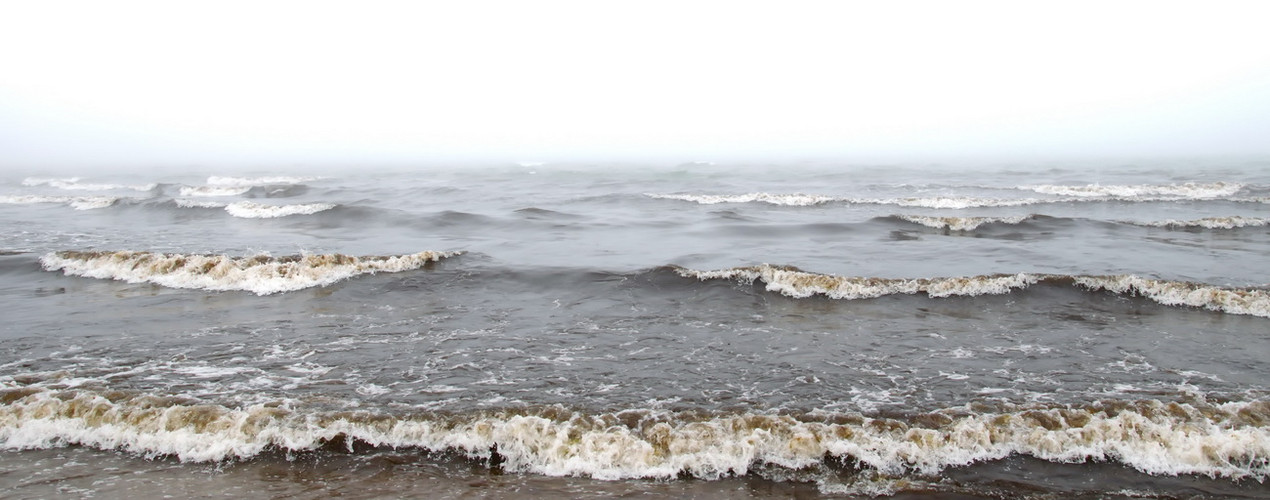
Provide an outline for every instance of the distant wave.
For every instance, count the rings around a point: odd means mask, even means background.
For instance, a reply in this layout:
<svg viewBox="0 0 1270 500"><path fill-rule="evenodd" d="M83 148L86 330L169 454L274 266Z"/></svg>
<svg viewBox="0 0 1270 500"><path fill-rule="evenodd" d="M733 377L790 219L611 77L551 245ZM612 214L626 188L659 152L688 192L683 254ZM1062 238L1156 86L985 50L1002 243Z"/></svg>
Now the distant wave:
<svg viewBox="0 0 1270 500"><path fill-rule="evenodd" d="M393 256L350 256L339 254L301 255L278 257L263 255L236 257L220 255L169 254L134 251L61 251L44 255L40 260L46 271L63 271L66 275L140 283L146 282L174 288L200 289L214 291L247 291L263 295L328 285L358 275L382 272L399 272L421 268L430 263L462 253L426 251L414 254Z"/></svg>
<svg viewBox="0 0 1270 500"><path fill-rule="evenodd" d="M247 201L241 201L225 206L225 210L234 217L247 218L275 218L296 215L310 215L336 207L333 203L320 203L285 205L268 205Z"/></svg>
<svg viewBox="0 0 1270 500"><path fill-rule="evenodd" d="M1244 188L1244 184L1223 182L1203 183L1188 182L1179 184L1151 185L1102 185L1098 184L1078 185L1041 185L1019 186L1019 189L1030 190L1040 193L1066 196L1125 199L1146 198L1212 199L1231 196Z"/></svg>
<svg viewBox="0 0 1270 500"><path fill-rule="evenodd" d="M306 176L278 176L244 177L212 176L207 179L206 184L210 186L227 187L248 187L274 185L283 185L298 184L322 179L322 177Z"/></svg>
<svg viewBox="0 0 1270 500"><path fill-rule="evenodd" d="M1126 222L1135 225L1154 227L1179 228L1233 229L1247 227L1260 227L1270 225L1270 219L1255 217L1229 216L1231 217L1214 217L1191 220L1170 220L1147 222Z"/></svg>
<svg viewBox="0 0 1270 500"><path fill-rule="evenodd" d="M908 207L941 208L959 209L964 208L1021 206L1053 202L1057 200L1029 199L1005 199L970 197L916 197L894 198L841 198L821 195L793 194L752 193L737 195L685 194L655 194L649 193L644 196L656 199L667 199L694 202L700 204L741 203L763 203L787 206L808 206L832 203L894 205Z"/></svg>
<svg viewBox="0 0 1270 500"><path fill-rule="evenodd" d="M111 184L90 184L80 183L81 178L75 177L70 178L27 178L21 184L29 187L45 185L65 190L99 191L118 190L149 191L153 190L158 187L157 183L151 183L139 185Z"/></svg>
<svg viewBox="0 0 1270 500"><path fill-rule="evenodd" d="M182 196L208 197L231 196L235 196L244 194L251 190L251 186L221 186L212 185L208 186L184 186L180 187L179 191Z"/></svg>
<svg viewBox="0 0 1270 500"><path fill-rule="evenodd" d="M754 467L808 468L834 459L889 474L936 474L945 469L1022 454L1053 462L1116 461L1151 475L1192 474L1263 481L1270 473L1270 403L1258 401L1217 404L1140 401L1105 401L1085 406L1042 405L974 411L963 407L904 417L871 417L853 413L786 415L755 413L708 415L635 409L613 413L589 414L555 409L442 415L420 414L392 415L369 412L316 413L264 405L232 408L183 398L118 392L56 391L27 386L0 390L0 444L7 449L46 449L70 444L131 453L151 458L168 456L187 462L207 462L250 458L270 450L313 451L336 442L356 454L354 444L451 452L517 472L602 479L694 477L708 479L747 475Z"/></svg>
<svg viewBox="0 0 1270 500"><path fill-rule="evenodd" d="M0 196L0 204L32 204L55 203L68 205L77 210L89 210L110 207L120 199L116 197L100 196L77 197L59 196L21 195L11 195L9 196Z"/></svg>
<svg viewBox="0 0 1270 500"><path fill-rule="evenodd" d="M917 224L936 229L945 229L955 231L972 231L986 224L1017 224L1034 219L1039 216L1034 215L1007 217L944 217L909 215L894 215L896 219Z"/></svg>
<svg viewBox="0 0 1270 500"><path fill-rule="evenodd" d="M737 195L682 194L646 194L649 198L688 201L700 204L743 203L758 202L776 205L791 206L809 206L838 200L835 198L826 196L802 194L798 193L791 194L750 193Z"/></svg>
<svg viewBox="0 0 1270 500"><path fill-rule="evenodd" d="M702 280L733 279L749 283L759 280L765 283L768 290L799 299L819 295L837 299L869 299L888 295L924 293L931 297L994 295L1004 294L1042 282L1054 284L1071 283L1090 290L1105 290L1121 294L1143 296L1163 305L1198 307L1233 314L1270 317L1270 292L1253 289L1230 289L1195 283L1148 279L1130 275L1100 276L1078 276L1023 273L1008 275L907 279L859 277L846 277L806 272L792 267L762 265L711 271L701 271L677 267L676 272L681 276Z"/></svg>

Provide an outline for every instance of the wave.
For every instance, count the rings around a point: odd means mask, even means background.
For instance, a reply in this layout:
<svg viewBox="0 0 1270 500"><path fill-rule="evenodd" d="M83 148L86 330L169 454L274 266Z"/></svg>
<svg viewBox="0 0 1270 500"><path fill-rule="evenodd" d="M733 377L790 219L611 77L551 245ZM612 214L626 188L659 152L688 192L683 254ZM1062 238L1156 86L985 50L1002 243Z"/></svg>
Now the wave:
<svg viewBox="0 0 1270 500"><path fill-rule="evenodd" d="M60 196L22 195L0 196L0 204L35 204L54 203L67 205L77 210L90 210L110 207L118 201L119 197L99 196L76 197Z"/></svg>
<svg viewBox="0 0 1270 500"><path fill-rule="evenodd" d="M1040 216L1034 215L1007 217L944 217L909 215L894 215L892 218L925 226L929 228L957 231L972 231L984 225L991 224L1007 224L1012 225L1035 219Z"/></svg>
<svg viewBox="0 0 1270 500"><path fill-rule="evenodd" d="M680 194L650 194L645 195L655 199L668 199L694 202L700 204L741 203L760 202L769 204L787 206L810 206L839 200L837 198L826 196L795 193L796 194L782 194L754 193L735 195Z"/></svg>
<svg viewBox="0 0 1270 500"><path fill-rule="evenodd" d="M309 215L334 208L337 204L325 203L297 204L293 205L269 205L246 201L241 201L225 206L225 210L234 217L247 218L275 218L296 215Z"/></svg>
<svg viewBox="0 0 1270 500"><path fill-rule="evenodd" d="M158 183L151 183L139 185L113 184L90 184L80 183L81 178L75 177L70 178L25 178L21 185L30 187L46 185L60 189L67 190L100 191L119 190L148 191L154 190L158 187Z"/></svg>
<svg viewBox="0 0 1270 500"><path fill-rule="evenodd" d="M1001 295L1039 283L1058 284L1074 284L1089 290L1105 290L1120 294L1145 297L1163 305L1197 307L1233 314L1270 317L1270 292L1254 289L1231 289L1195 283L1151 279L1130 275L1098 276L1081 276L1023 273L1008 275L907 279L860 277L846 277L808 272L787 266L765 265L710 271L701 271L678 267L673 267L680 276L702 280L733 279L748 283L758 280L764 282L766 290L797 298L804 298L816 295L849 300L875 298L890 295L924 293L931 297Z"/></svg>
<svg viewBox="0 0 1270 500"><path fill-rule="evenodd" d="M173 201L179 208L225 208L228 204L220 202L201 200L175 199Z"/></svg>
<svg viewBox="0 0 1270 500"><path fill-rule="evenodd" d="M40 261L46 271L63 271L66 275L140 283L147 282L173 288L199 289L214 291L247 291L262 295L292 291L318 286L326 286L358 275L412 270L463 252L437 252L429 251L399 256L349 256L341 254L300 255L278 257L264 255L233 257L221 255L171 254L133 251L61 251L41 256Z"/></svg>
<svg viewBox="0 0 1270 500"><path fill-rule="evenodd" d="M1213 199L1231 196L1244 188L1244 184L1227 182L1200 183L1188 182L1189 183L1158 185L1102 185L1098 184L1078 185L1041 185L1019 186L1018 189L1035 191L1039 193L1065 196L1082 197L1127 199L1142 198L1161 198L1194 199L1198 200Z"/></svg>
<svg viewBox="0 0 1270 500"><path fill-rule="evenodd" d="M646 193L645 196L656 199L667 199L694 202L699 204L750 203L755 202L786 206L810 206L834 203L885 205L893 205L909 207L959 209L989 207L1012 207L1056 202L1062 200L1049 200L1029 198L1023 199L1010 199L944 196L938 197L874 198L843 198L820 195L799 194L773 194L760 192L737 195L683 194L660 194Z"/></svg>
<svg viewBox="0 0 1270 500"><path fill-rule="evenodd" d="M1270 474L1270 403L1259 401L1213 404L1202 402L1106 401L1084 406L1055 405L1007 408L960 407L904 417L871 417L853 413L767 414L763 413L713 414L635 410L596 414L570 411L562 408L439 415L429 414L388 415L370 412L306 412L267 404L233 408L178 397L18 387L0 391L0 442L7 449L43 449L69 444L124 451L148 457L172 456L189 463L253 458L270 450L310 451L341 444L353 453L355 443L456 453L513 471L558 476L587 476L599 479L698 477L706 480L746 474L756 467L772 465L790 469L813 467L831 460L890 474L934 474L944 469L1021 454L1053 462L1115 461L1150 474L1192 474L1262 481Z"/></svg>
<svg viewBox="0 0 1270 500"><path fill-rule="evenodd" d="M286 185L299 184L323 179L322 177L304 176L278 176L244 177L212 176L207 179L206 185L210 186L223 187L249 187L275 185Z"/></svg>
<svg viewBox="0 0 1270 500"><path fill-rule="evenodd" d="M252 186L213 186L184 186L180 187L179 191L182 196L209 197L232 196L236 196L244 194L251 190Z"/></svg>
<svg viewBox="0 0 1270 500"><path fill-rule="evenodd" d="M1179 228L1234 229L1248 227L1259 227L1270 225L1270 219L1257 217L1229 216L1231 217L1212 217L1193 220L1170 220L1147 222L1137 222L1127 221L1129 224L1152 227Z"/></svg>

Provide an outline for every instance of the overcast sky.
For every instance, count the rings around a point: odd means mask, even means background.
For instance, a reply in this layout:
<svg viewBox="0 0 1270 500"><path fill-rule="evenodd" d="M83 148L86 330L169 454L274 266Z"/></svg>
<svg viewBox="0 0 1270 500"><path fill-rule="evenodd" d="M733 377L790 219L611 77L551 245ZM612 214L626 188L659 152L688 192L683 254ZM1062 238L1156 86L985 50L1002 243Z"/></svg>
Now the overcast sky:
<svg viewBox="0 0 1270 500"><path fill-rule="evenodd" d="M661 2L547 1L501 2L30 2L5 2L0 9L0 166L106 165L440 161L456 158L533 161L573 158L703 160L747 158L952 158L973 156L1270 155L1270 2L1065 1L1061 2Z"/></svg>

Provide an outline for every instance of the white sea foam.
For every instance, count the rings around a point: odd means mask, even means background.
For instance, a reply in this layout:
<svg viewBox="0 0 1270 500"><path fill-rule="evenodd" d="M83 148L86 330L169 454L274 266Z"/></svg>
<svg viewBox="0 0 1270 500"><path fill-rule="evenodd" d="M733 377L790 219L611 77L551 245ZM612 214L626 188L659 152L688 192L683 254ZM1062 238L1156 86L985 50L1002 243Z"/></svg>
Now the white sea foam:
<svg viewBox="0 0 1270 500"><path fill-rule="evenodd" d="M675 269L681 276L701 279L736 279L748 282L759 280L764 282L768 291L778 292L791 297L802 298L819 295L837 299L863 299L895 294L908 294L925 293L932 297L967 296L1009 293L1012 289L1024 288L1038 281L1039 276L1026 274L948 278L910 279L893 279L837 276L805 272L794 268L766 265L713 271L699 271L683 268Z"/></svg>
<svg viewBox="0 0 1270 500"><path fill-rule="evenodd" d="M956 231L972 231L985 224L1017 224L1034 218L1034 216L992 217L943 217L908 215L896 215L899 219L937 229L946 229Z"/></svg>
<svg viewBox="0 0 1270 500"><path fill-rule="evenodd" d="M81 183L78 177L70 178L28 178L23 181L22 184L29 187L46 185L52 187L65 190L98 191L121 190L146 191L151 191L157 187L157 183L151 183L138 185L118 184L95 184Z"/></svg>
<svg viewBox="0 0 1270 500"><path fill-rule="evenodd" d="M1229 216L1231 217L1212 217L1193 220L1170 220L1147 222L1140 222L1126 221L1130 224L1152 227L1183 228L1232 229L1247 227L1259 227L1270 225L1270 219L1258 217Z"/></svg>
<svg viewBox="0 0 1270 500"><path fill-rule="evenodd" d="M1092 290L1108 290L1116 293L1142 296L1164 305L1200 307L1226 313L1270 317L1270 292L1252 289L1229 289L1193 283L1149 279L1131 275L1119 275L1115 276L1087 276L1073 277L1077 284Z"/></svg>
<svg viewBox="0 0 1270 500"><path fill-rule="evenodd" d="M1205 183L1188 182L1180 184L1150 185L1102 185L1098 184L1080 185L1041 185L1019 186L1019 189L1030 190L1040 193L1078 197L1105 197L1123 199L1150 198L1181 199L1212 199L1230 196L1244 188L1243 184L1223 182Z"/></svg>
<svg viewBox="0 0 1270 500"><path fill-rule="evenodd" d="M556 411L542 415L503 413L433 417L426 415L398 417L368 413L308 413L264 406L229 408L179 399L145 396L108 398L88 391L49 392L33 389L7 389L0 411L0 443L6 449L37 449L73 444L131 452L148 457L173 456L183 461L201 462L254 457L270 447L293 451L313 450L332 440L361 441L372 445L451 451L486 460L496 452L506 470L557 476L587 476L599 479L674 478L682 474L708 479L744 474L761 463L794 469L816 466L827 456L851 460L884 474L937 473L946 468L1022 454L1054 462L1116 461L1150 474L1193 474L1262 480L1270 475L1270 403L1236 402L1214 405L1148 401L1100 403L1089 407L1047 407L975 414L962 408L926 414L913 421L845 414L805 421L788 415L746 414L700 418L646 410L594 415Z"/></svg>
<svg viewBox="0 0 1270 500"><path fill-rule="evenodd" d="M77 210L89 210L109 207L118 201L118 197L98 196L77 197L59 196L21 195L13 195L11 196L0 196L0 204L35 204L54 203L67 205Z"/></svg>
<svg viewBox="0 0 1270 500"><path fill-rule="evenodd" d="M244 177L212 176L207 179L206 184L210 186L227 187L247 187L273 185L287 185L304 183L322 179L322 177L306 176L278 176Z"/></svg>
<svg viewBox="0 0 1270 500"><path fill-rule="evenodd" d="M178 207L187 208L223 208L228 205L225 203L212 201L180 199L174 199L174 201Z"/></svg>
<svg viewBox="0 0 1270 500"><path fill-rule="evenodd" d="M234 217L247 218L275 218L296 215L309 215L334 208L336 204L326 203L320 203L285 205L268 205L247 201L241 201L225 206L225 210Z"/></svg>
<svg viewBox="0 0 1270 500"><path fill-rule="evenodd" d="M218 291L241 290L263 295L328 285L358 275L412 270L461 252L426 252L395 256L367 256L357 257L337 254L292 256L275 258L265 255L246 257L232 257L221 255L168 254L130 251L108 252L62 251L45 255L40 259L45 271L63 271L66 275L118 280L134 283L147 282L169 287Z"/></svg>
<svg viewBox="0 0 1270 500"><path fill-rule="evenodd" d="M243 194L250 190L252 186L216 186L182 186L179 191L182 196L210 197L231 196L235 196Z"/></svg>
<svg viewBox="0 0 1270 500"><path fill-rule="evenodd" d="M646 196L657 199L669 199L694 202L700 204L743 203L759 202L776 205L789 206L810 206L835 201L833 197L797 193L793 194L772 194L760 192L736 195L681 194L646 194Z"/></svg>
<svg viewBox="0 0 1270 500"><path fill-rule="evenodd" d="M1142 296L1164 305L1199 307L1224 313L1270 317L1270 292L1254 289L1232 289L1195 283L1149 279L1131 275L1103 276L1077 276L1023 273L1007 275L906 279L838 276L805 272L793 267L764 265L709 271L702 271L676 267L676 272L682 276L701 280L718 279L733 279L748 283L759 280L765 283L766 290L797 298L821 295L836 299L869 299L887 295L925 293L931 297L968 296L1005 294L1043 281L1070 282L1091 290L1108 290L1116 293Z"/></svg>
<svg viewBox="0 0 1270 500"><path fill-rule="evenodd" d="M940 209L959 209L993 207L1013 207L1049 203L1056 201L1031 198L1011 199L967 197L941 196L939 197L917 197L878 199L856 199L844 200L857 204L869 204L892 205L907 207L933 208Z"/></svg>

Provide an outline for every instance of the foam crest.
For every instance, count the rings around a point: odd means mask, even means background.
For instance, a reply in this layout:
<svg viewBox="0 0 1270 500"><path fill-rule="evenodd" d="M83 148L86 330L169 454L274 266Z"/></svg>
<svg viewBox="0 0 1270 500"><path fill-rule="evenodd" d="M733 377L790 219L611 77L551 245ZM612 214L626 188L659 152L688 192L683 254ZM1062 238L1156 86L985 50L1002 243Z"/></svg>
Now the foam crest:
<svg viewBox="0 0 1270 500"><path fill-rule="evenodd" d="M250 177L211 176L207 180L206 184L210 186L227 187L247 187L275 185L290 185L319 180L323 177L301 176L272 176Z"/></svg>
<svg viewBox="0 0 1270 500"><path fill-rule="evenodd" d="M980 413L962 407L904 418L873 418L855 414L774 415L753 413L707 416L635 410L604 414L584 414L556 408L534 414L509 412L469 415L387 415L371 413L310 413L260 405L233 409L184 399L79 391L56 392L25 388L3 391L0 409L0 442L8 449L35 449L71 444L126 451L148 457L173 456L183 461L200 462L250 458L270 448L297 451L314 450L330 442L364 442L372 445L457 452L477 459L491 459L496 453L503 469L556 476L587 476L599 479L674 478L682 474L708 479L747 474L753 466L770 465L793 469L815 466L829 456L888 474L915 472L932 475L946 468L1022 454L1056 462L1116 461L1151 474L1190 474L1263 480L1270 472L1270 404L1261 401L1206 404L1169 403L1158 401L1106 402L1084 407L1052 406Z"/></svg>
<svg viewBox="0 0 1270 500"><path fill-rule="evenodd" d="M118 190L151 191L157 187L157 183L151 183L138 185L116 184L100 184L80 183L81 178L75 177L70 178L28 178L23 180L22 185L30 187L41 186L48 186L65 190L100 191Z"/></svg>
<svg viewBox="0 0 1270 500"><path fill-rule="evenodd" d="M1194 283L1148 279L1131 275L1120 275L1116 276L1088 276L1074 277L1075 283L1092 290L1106 290L1121 294L1129 294L1145 297L1164 305L1198 307L1233 314L1250 315L1262 317L1270 317L1270 293L1264 290L1248 289L1230 289Z"/></svg>
<svg viewBox="0 0 1270 500"><path fill-rule="evenodd" d="M836 299L864 299L896 294L908 294L925 293L932 297L973 296L988 294L1004 294L1019 288L1024 288L1038 281L1039 276L1027 274L982 276L947 278L893 279L861 277L846 277L806 272L790 267L765 265L745 267L716 271L699 271L683 268L675 268L681 276L701 279L735 279L751 283L756 280L764 281L767 290L798 298L822 295Z"/></svg>
<svg viewBox="0 0 1270 500"><path fill-rule="evenodd" d="M101 196L73 197L63 196L18 195L0 196L0 204L41 204L48 203L65 204L77 210L87 210L105 208L110 207L119 200L115 197Z"/></svg>
<svg viewBox="0 0 1270 500"><path fill-rule="evenodd" d="M863 204L897 205L897 206L942 209L957 209L995 207L1013 207L1047 203L1051 203L1056 200L1044 200L1031 198L1013 199L939 196L941 197L916 197L881 199L857 199L845 200L852 203Z"/></svg>
<svg viewBox="0 0 1270 500"><path fill-rule="evenodd" d="M888 295L924 293L931 297L969 296L1006 294L1042 282L1054 284L1074 284L1089 290L1105 290L1120 294L1140 296L1164 305L1198 307L1223 313L1270 317L1270 292L1257 289L1235 289L1188 282L1149 279L1131 275L1101 276L1079 276L1025 273L1006 275L904 279L865 277L848 277L806 272L793 267L764 265L709 271L701 271L678 267L673 268L680 276L702 280L732 279L747 283L763 281L766 290L797 298L821 295L836 299L869 299Z"/></svg>
<svg viewBox="0 0 1270 500"><path fill-rule="evenodd" d="M894 216L905 221L936 229L943 229L957 231L972 231L985 224L1017 224L1034 218L1036 216L992 217L946 217L903 215L898 215Z"/></svg>
<svg viewBox="0 0 1270 500"><path fill-rule="evenodd" d="M657 199L668 199L693 202L700 204L745 203L759 202L776 205L789 206L810 206L835 201L833 197L797 193L793 194L772 194L760 192L736 195L677 194L646 194L646 196Z"/></svg>
<svg viewBox="0 0 1270 500"><path fill-rule="evenodd" d="M1154 185L1102 185L1098 184L1080 185L1043 185L1019 186L1019 189L1031 190L1039 193L1079 197L1102 197L1125 198L1160 197L1191 199L1209 199L1230 196L1244 188L1243 184L1223 182L1205 183L1188 182L1180 184Z"/></svg>
<svg viewBox="0 0 1270 500"><path fill-rule="evenodd" d="M385 272L398 272L422 268L429 263L462 253L427 251L409 255L356 257L339 254L303 255L280 257L261 255L246 257L233 257L221 255L170 254L129 251L62 251L45 255L39 260L46 271L63 271L66 275L125 281L131 283L152 283L168 287L217 291L247 291L262 295L298 290L318 286L326 286L358 275Z"/></svg>
<svg viewBox="0 0 1270 500"><path fill-rule="evenodd" d="M336 204L326 203L298 204L290 205L269 205L246 201L241 201L225 206L225 210L234 217L247 218L275 218L296 215L309 215L334 208Z"/></svg>
<svg viewBox="0 0 1270 500"><path fill-rule="evenodd" d="M242 195L250 191L251 186L218 186L213 185L209 186L183 186L178 190L182 196L209 197L232 196Z"/></svg>
<svg viewBox="0 0 1270 500"><path fill-rule="evenodd" d="M219 202L202 200L174 199L174 203L179 207L186 208L224 208L228 204Z"/></svg>
<svg viewBox="0 0 1270 500"><path fill-rule="evenodd" d="M1179 228L1234 229L1248 227L1262 227L1270 224L1270 219L1255 217L1231 216L1229 217L1214 217L1191 220L1170 220L1147 222L1128 222L1131 224L1152 227Z"/></svg>

